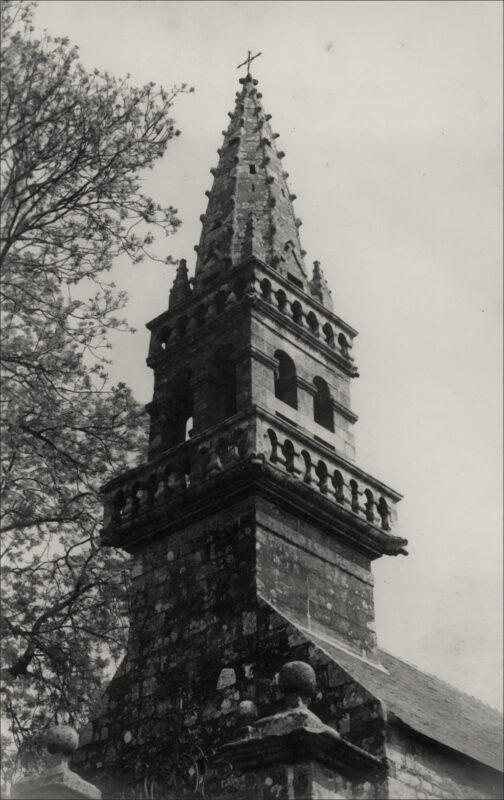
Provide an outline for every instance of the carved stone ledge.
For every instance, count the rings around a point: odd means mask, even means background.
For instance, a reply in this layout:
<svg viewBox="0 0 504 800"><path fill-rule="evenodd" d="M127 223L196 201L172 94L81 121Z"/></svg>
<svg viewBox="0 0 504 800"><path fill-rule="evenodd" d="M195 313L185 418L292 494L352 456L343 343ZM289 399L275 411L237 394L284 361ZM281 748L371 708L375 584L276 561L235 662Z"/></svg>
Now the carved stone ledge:
<svg viewBox="0 0 504 800"><path fill-rule="evenodd" d="M248 358L252 358L273 369L278 368L278 360L268 355L252 345L242 348L234 354L233 359L236 363L242 361Z"/></svg>
<svg viewBox="0 0 504 800"><path fill-rule="evenodd" d="M338 412L342 416L352 423L356 423L358 419L358 415L357 415L348 408L332 397L332 404L334 411Z"/></svg>
<svg viewBox="0 0 504 800"><path fill-rule="evenodd" d="M337 731L324 723L307 707L316 690L315 672L309 664L298 661L285 664L280 671L278 683L285 697L286 710L258 720L244 731L241 739L225 744L218 753L237 769L243 771L262 772L272 766L313 763L323 765L338 775L351 779L359 778L382 770L384 765L381 759L343 739ZM309 785L305 797L309 798L320 795L312 794Z"/></svg>
<svg viewBox="0 0 504 800"><path fill-rule="evenodd" d="M316 386L312 383L301 377L298 374L296 377L296 383L298 388L302 389L308 393L314 396L316 394L317 390Z"/></svg>

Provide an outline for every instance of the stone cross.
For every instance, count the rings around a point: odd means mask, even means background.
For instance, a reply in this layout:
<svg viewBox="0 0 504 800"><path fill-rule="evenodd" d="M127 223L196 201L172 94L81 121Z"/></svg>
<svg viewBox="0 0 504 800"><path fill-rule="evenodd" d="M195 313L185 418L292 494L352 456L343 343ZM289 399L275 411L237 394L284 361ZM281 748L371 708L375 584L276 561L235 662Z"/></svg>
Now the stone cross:
<svg viewBox="0 0 504 800"><path fill-rule="evenodd" d="M256 55L252 56L250 50L248 50L248 55L245 61L241 64L237 66L238 69L246 65L247 67L247 74L250 74L250 63L255 59L261 55L261 52L258 52Z"/></svg>

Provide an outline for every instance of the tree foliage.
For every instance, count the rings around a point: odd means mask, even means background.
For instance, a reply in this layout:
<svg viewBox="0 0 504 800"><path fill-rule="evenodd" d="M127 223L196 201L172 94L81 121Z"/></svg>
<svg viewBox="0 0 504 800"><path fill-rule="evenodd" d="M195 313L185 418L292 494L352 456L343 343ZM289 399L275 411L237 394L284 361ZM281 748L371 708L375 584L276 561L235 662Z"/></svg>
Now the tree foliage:
<svg viewBox="0 0 504 800"><path fill-rule="evenodd" d="M2 376L2 608L3 704L15 741L26 757L33 749L37 733L47 725L65 719L76 725L86 717L111 658L118 658L124 643L126 588L123 555L102 545L99 538L101 511L99 485L129 465L144 446L143 413L125 385L109 386L105 354L109 330L129 328L118 316L127 298L105 279L115 257L125 252L135 263L152 254L155 231L168 236L179 226L176 208L160 206L142 192L139 172L152 167L178 132L170 115L173 102L185 84L168 92L151 84L138 88L97 70L88 73L79 60L77 51L65 38L35 37L32 23L34 3L2 1L1 102L1 136Z"/></svg>

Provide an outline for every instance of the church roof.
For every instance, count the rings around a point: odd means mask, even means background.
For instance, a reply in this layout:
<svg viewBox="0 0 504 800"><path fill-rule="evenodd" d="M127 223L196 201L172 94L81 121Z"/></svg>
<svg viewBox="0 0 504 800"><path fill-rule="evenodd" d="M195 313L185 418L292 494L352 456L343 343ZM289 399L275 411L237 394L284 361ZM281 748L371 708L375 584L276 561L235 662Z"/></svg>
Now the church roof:
<svg viewBox="0 0 504 800"><path fill-rule="evenodd" d="M235 108L229 113L230 121L227 131L223 131L224 143L218 151L219 159L217 167L210 170L214 177L213 186L207 193L209 199L206 212L201 218L203 225L197 252L197 260L195 276L196 286L226 268L239 264L245 257L254 256L285 274L291 274L304 289L307 281L298 229L301 223L295 216L292 203L296 196L289 193L286 174L282 164L284 153L276 149L275 140L278 136L272 132L269 122L270 116L264 110L261 93L257 89L257 81L249 74L240 80L242 90L237 92Z"/></svg>
<svg viewBox="0 0 504 800"><path fill-rule="evenodd" d="M364 670L361 677L367 688L383 700L388 709L412 729L495 769L503 770L502 758L502 716L498 711L433 675L429 674L381 649L379 655L382 664L390 675L376 682L375 669Z"/></svg>
<svg viewBox="0 0 504 800"><path fill-rule="evenodd" d="M383 650L377 653L382 667L362 659L339 646L326 631L310 631L293 619L290 613L280 612L309 639L354 679L385 705L386 709L414 731L496 770L503 770L503 718L498 711L440 679L423 671Z"/></svg>

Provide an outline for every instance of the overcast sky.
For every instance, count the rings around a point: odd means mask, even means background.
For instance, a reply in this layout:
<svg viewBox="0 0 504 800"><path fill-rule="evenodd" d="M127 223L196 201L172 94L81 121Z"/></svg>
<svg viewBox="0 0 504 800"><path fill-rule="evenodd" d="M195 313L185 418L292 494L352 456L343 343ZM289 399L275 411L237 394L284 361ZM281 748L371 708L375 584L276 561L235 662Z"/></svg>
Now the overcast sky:
<svg viewBox="0 0 504 800"><path fill-rule="evenodd" d="M410 540L410 557L386 558L375 564L377 625L381 646L496 706L502 697L501 407L502 139L502 4L493 2L255 2L59 2L44 0L37 11L36 24L54 34L65 34L80 47L85 66L169 86L185 81L196 91L177 100L173 113L182 133L144 183L147 190L162 203L177 206L184 225L159 251L193 262L211 176L240 77L236 68L249 48L263 51L254 69L288 169L308 265L320 259L332 289L336 313L360 331L353 350L362 376L353 383L353 407L357 414L357 464L405 494L399 509L402 534ZM123 260L114 268L114 280L131 294L128 316L139 332L115 340L113 378L129 382L139 400L150 401L153 377L145 365L148 343L145 322L165 310L174 268L148 263L133 268Z"/></svg>

